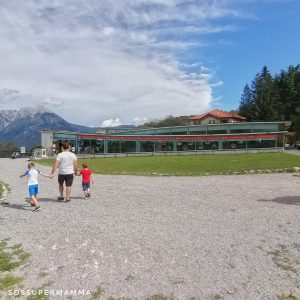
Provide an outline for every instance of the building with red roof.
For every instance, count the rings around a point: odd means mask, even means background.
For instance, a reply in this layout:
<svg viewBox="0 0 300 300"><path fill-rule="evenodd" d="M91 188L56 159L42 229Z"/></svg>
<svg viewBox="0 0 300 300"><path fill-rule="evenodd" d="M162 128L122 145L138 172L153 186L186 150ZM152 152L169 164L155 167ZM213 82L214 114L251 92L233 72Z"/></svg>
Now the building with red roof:
<svg viewBox="0 0 300 300"><path fill-rule="evenodd" d="M221 110L216 109L199 115L194 116L189 119L191 123L191 125L210 124L228 123L245 122L246 118L237 114L225 112Z"/></svg>

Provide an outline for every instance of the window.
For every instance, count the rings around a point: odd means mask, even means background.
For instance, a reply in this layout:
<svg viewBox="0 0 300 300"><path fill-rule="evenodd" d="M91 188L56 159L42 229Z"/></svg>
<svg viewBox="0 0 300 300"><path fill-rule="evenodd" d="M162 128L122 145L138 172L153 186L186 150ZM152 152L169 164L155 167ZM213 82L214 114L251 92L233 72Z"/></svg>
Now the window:
<svg viewBox="0 0 300 300"><path fill-rule="evenodd" d="M216 122L216 120L209 120L209 124L215 124Z"/></svg>

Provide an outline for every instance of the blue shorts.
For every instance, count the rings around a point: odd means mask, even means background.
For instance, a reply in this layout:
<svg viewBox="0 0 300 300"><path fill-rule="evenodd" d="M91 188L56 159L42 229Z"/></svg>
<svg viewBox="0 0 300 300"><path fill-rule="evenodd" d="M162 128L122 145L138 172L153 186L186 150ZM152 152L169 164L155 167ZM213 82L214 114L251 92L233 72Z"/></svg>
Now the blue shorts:
<svg viewBox="0 0 300 300"><path fill-rule="evenodd" d="M27 188L29 188L29 195L32 196L37 195L38 193L38 186L36 183L35 185L31 185Z"/></svg>
<svg viewBox="0 0 300 300"><path fill-rule="evenodd" d="M90 187L90 183L82 183L83 191L87 191Z"/></svg>

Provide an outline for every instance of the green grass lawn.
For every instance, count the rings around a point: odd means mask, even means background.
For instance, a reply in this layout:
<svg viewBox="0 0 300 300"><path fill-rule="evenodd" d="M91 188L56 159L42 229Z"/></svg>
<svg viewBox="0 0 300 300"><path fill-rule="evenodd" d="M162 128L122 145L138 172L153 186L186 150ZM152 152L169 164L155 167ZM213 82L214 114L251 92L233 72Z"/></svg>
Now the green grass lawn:
<svg viewBox="0 0 300 300"><path fill-rule="evenodd" d="M139 157L96 158L92 159L85 159L94 173L105 174L159 175L167 175L188 176L197 175L220 174L238 172L242 172L252 170L272 170L287 169L292 170L293 167L300 167L300 156L282 153L260 153L258 154L229 154L182 156L161 156ZM52 165L54 160L39 160L38 163ZM79 159L79 165L81 168L82 159Z"/></svg>

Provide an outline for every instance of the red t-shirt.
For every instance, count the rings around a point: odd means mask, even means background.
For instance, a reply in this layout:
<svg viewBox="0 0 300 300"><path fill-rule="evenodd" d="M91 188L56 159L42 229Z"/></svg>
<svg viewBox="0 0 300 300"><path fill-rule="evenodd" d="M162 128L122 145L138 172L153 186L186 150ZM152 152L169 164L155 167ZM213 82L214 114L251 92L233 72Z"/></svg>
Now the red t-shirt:
<svg viewBox="0 0 300 300"><path fill-rule="evenodd" d="M92 174L91 170L87 169L82 169L80 172L80 173L82 176L82 182L85 183L89 183L90 181L90 177Z"/></svg>

